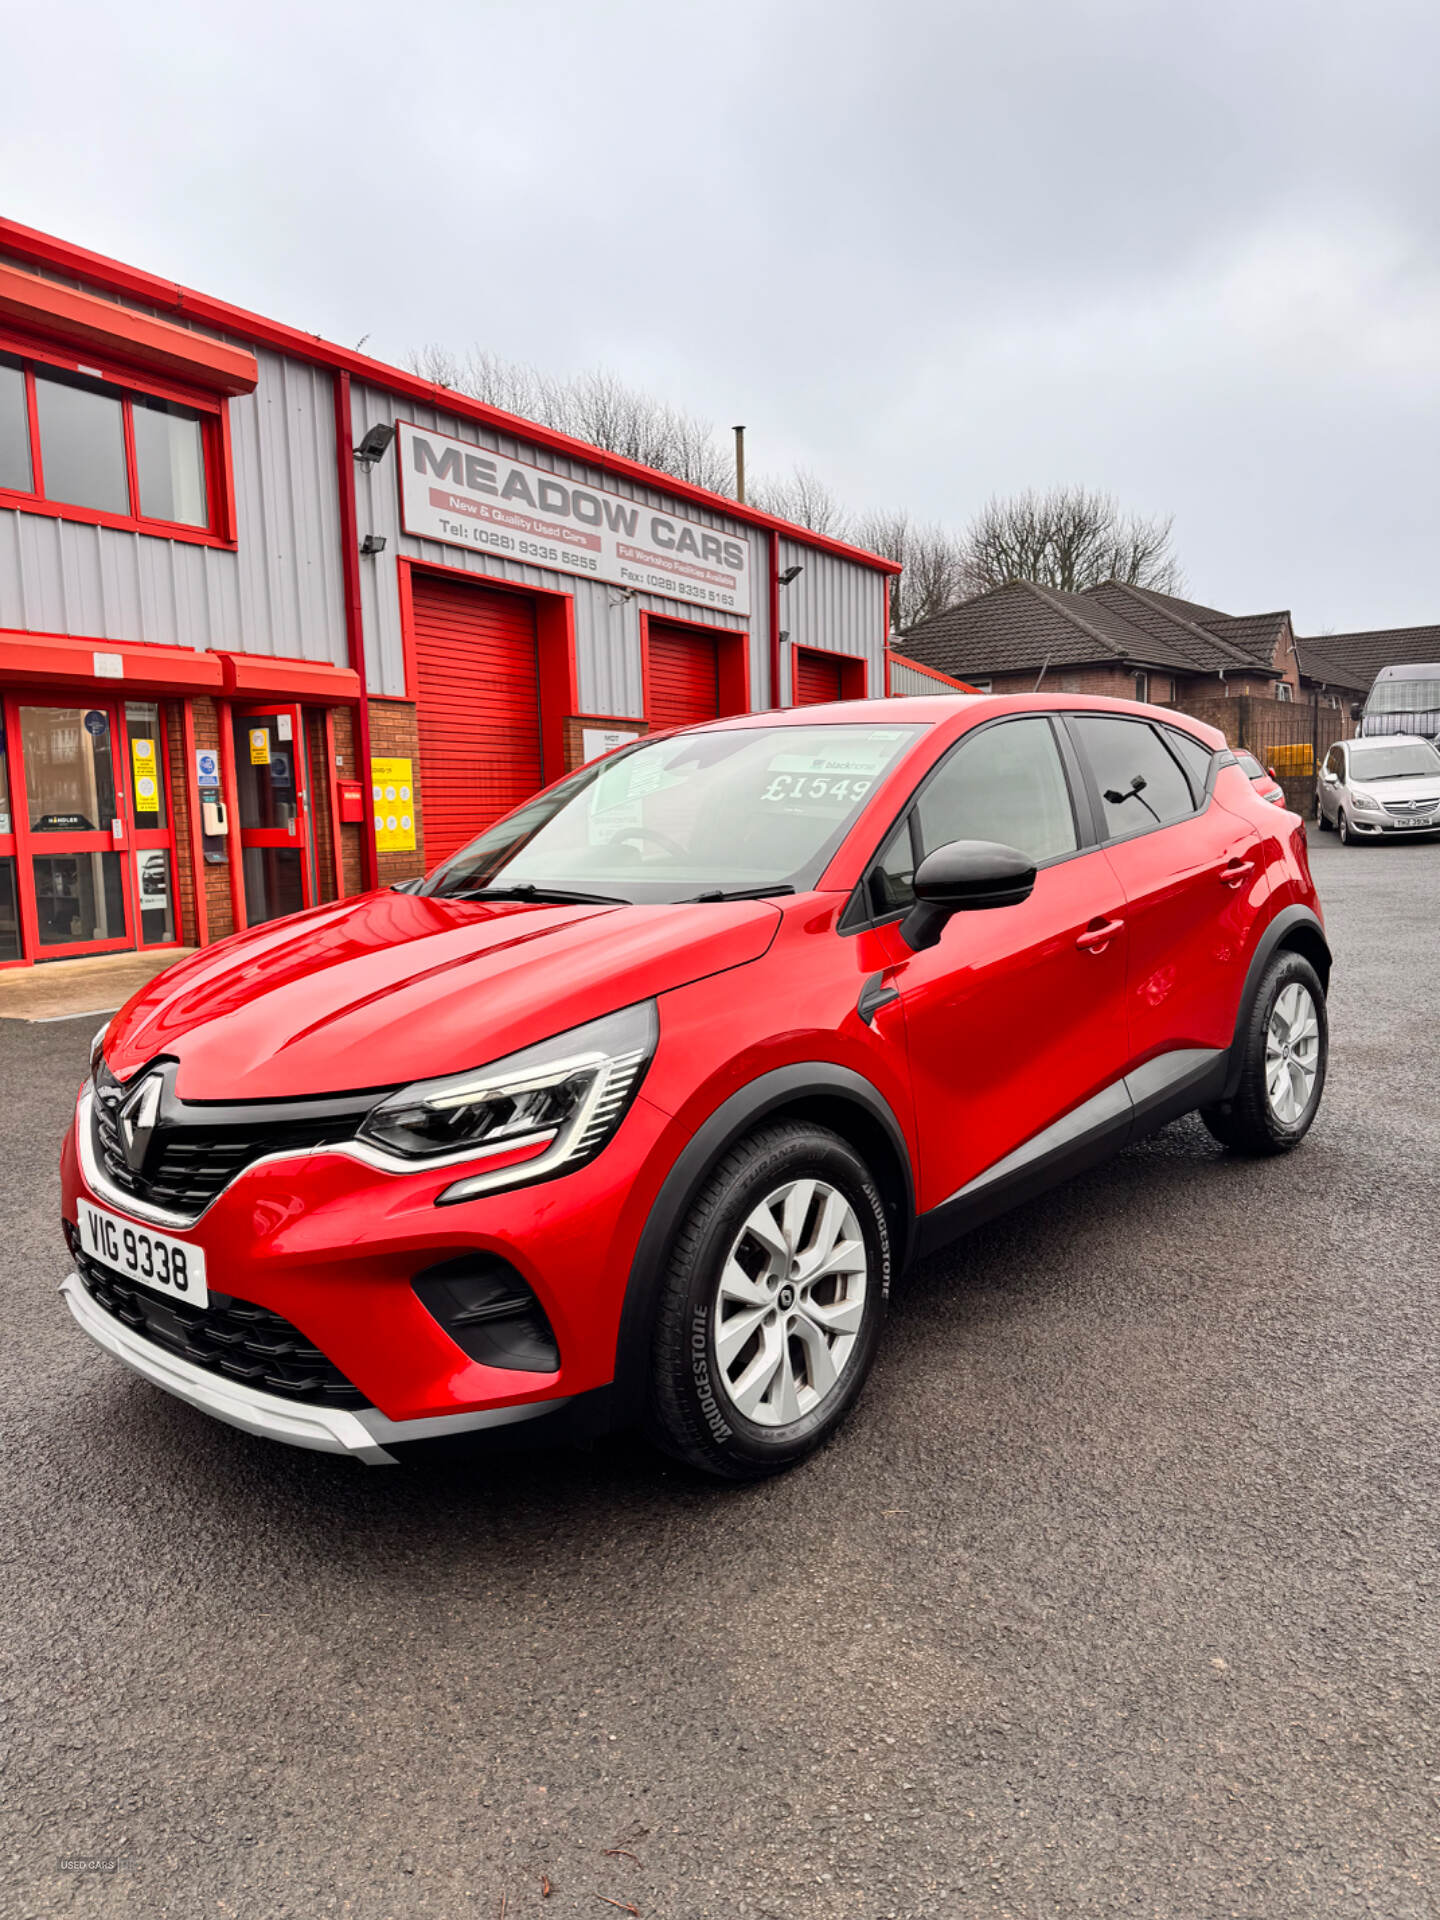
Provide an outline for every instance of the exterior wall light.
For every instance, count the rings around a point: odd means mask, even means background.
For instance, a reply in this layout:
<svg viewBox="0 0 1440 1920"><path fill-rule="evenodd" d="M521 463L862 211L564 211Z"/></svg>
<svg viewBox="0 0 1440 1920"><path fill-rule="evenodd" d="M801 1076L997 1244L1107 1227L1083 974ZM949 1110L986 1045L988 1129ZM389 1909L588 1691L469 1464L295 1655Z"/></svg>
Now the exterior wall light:
<svg viewBox="0 0 1440 1920"><path fill-rule="evenodd" d="M396 428L390 424L377 424L368 430L355 450L353 458L369 472L378 461L384 457L395 437Z"/></svg>

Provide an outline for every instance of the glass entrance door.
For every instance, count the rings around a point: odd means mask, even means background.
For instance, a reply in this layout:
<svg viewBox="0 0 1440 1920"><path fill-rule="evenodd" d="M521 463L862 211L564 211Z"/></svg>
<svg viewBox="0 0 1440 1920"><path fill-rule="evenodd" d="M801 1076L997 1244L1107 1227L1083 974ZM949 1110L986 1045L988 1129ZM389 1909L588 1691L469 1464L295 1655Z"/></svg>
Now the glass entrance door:
<svg viewBox="0 0 1440 1920"><path fill-rule="evenodd" d="M127 846L117 712L110 704L63 707L18 705L23 792L29 843L29 883L33 890L39 958L110 951L135 944L128 924L124 862Z"/></svg>
<svg viewBox="0 0 1440 1920"><path fill-rule="evenodd" d="M126 701L124 708L126 747L125 761L130 773L130 814L134 907L138 944L142 947L175 944L179 926L176 910L173 827L170 816L170 774L165 724L157 701Z"/></svg>
<svg viewBox="0 0 1440 1920"><path fill-rule="evenodd" d="M313 862L305 771L305 747L300 708L293 706L236 709L233 713L235 766L247 924L252 927L302 909L313 902Z"/></svg>

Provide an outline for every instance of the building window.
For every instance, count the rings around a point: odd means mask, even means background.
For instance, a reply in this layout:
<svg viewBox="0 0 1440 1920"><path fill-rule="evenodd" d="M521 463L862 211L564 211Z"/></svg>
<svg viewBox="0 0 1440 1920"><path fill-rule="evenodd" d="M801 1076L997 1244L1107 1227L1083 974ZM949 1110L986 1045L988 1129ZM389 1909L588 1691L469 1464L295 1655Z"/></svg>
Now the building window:
<svg viewBox="0 0 1440 1920"><path fill-rule="evenodd" d="M1292 698L1292 689L1287 682L1281 681L1276 688L1276 698L1282 702L1289 702Z"/></svg>
<svg viewBox="0 0 1440 1920"><path fill-rule="evenodd" d="M0 491L59 509L76 509L84 517L206 532L213 529L214 440L219 414L40 359L0 353Z"/></svg>
<svg viewBox="0 0 1440 1920"><path fill-rule="evenodd" d="M1136 671L1134 677L1134 698L1141 702L1148 702L1150 693L1149 673L1141 671Z"/></svg>
<svg viewBox="0 0 1440 1920"><path fill-rule="evenodd" d="M992 681L988 678L983 679L970 679L967 683L975 688L978 693L989 694L992 690Z"/></svg>

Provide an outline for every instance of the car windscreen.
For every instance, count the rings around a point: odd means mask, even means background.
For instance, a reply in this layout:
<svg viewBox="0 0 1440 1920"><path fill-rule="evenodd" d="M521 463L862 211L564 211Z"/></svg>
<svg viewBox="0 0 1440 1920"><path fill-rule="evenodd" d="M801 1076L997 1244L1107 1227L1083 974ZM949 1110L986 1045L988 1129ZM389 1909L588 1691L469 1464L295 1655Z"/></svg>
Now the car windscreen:
<svg viewBox="0 0 1440 1920"><path fill-rule="evenodd" d="M1440 711L1440 668L1424 671L1423 677L1386 679L1377 680L1371 688L1365 707L1366 714L1407 713L1427 713Z"/></svg>
<svg viewBox="0 0 1440 1920"><path fill-rule="evenodd" d="M812 887L876 785L920 734L921 727L834 724L741 727L679 734L640 744L580 771L491 827L430 876L418 892L452 898L485 889L528 888L596 894L633 903L680 901L707 893Z"/></svg>
<svg viewBox="0 0 1440 1920"><path fill-rule="evenodd" d="M1350 752L1349 775L1351 781L1362 783L1380 780L1410 777L1440 776L1440 755L1426 743L1414 743L1394 746L1352 746Z"/></svg>
<svg viewBox="0 0 1440 1920"><path fill-rule="evenodd" d="M1250 779L1263 777L1265 772L1260 763L1249 752L1239 750L1236 754L1237 763Z"/></svg>

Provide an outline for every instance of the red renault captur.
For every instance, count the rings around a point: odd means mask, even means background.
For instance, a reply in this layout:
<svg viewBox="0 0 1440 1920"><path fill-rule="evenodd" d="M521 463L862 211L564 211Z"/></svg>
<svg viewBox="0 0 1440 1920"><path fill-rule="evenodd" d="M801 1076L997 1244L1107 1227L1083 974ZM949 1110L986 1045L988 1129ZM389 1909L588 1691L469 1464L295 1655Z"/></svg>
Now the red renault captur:
<svg viewBox="0 0 1440 1920"><path fill-rule="evenodd" d="M376 1462L477 1429L593 1431L634 1421L681 1458L733 1479L786 1467L820 1443L855 1400L876 1352L892 1276L911 1258L1192 1108L1229 1148L1266 1155L1296 1146L1314 1119L1325 1079L1329 956L1299 820L1262 802L1217 731L1134 703L1056 696L876 700L739 718L644 740L569 776L487 831L425 880L271 923L194 956L145 987L100 1035L63 1154L63 1226L76 1266L63 1291L79 1325L148 1380L247 1431Z"/></svg>

